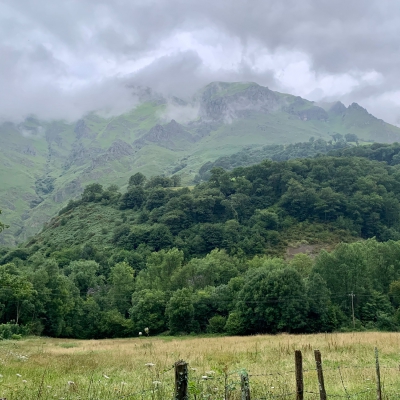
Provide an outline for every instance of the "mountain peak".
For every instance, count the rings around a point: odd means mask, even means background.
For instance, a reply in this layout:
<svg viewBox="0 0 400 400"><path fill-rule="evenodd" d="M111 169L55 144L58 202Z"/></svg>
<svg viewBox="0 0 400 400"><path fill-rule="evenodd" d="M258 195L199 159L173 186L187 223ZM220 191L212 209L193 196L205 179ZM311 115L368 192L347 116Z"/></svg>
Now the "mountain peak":
<svg viewBox="0 0 400 400"><path fill-rule="evenodd" d="M344 104L339 101L336 101L329 110L331 112L338 115L343 114L346 112L346 108Z"/></svg>

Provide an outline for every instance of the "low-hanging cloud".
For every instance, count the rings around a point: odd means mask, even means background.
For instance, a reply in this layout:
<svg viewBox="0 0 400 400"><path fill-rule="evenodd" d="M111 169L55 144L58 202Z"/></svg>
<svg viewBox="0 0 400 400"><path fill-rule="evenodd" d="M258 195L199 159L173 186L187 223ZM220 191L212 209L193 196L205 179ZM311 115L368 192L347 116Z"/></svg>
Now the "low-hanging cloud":
<svg viewBox="0 0 400 400"><path fill-rule="evenodd" d="M127 110L135 105L136 97L132 94L131 85L151 86L154 90L187 98L202 86L212 81L254 81L272 88L304 96L311 93L315 100L336 99L348 103L355 101L392 123L398 123L400 116L400 101L396 95L400 90L400 79L397 71L400 55L399 41L400 7L389 0L351 1L299 0L223 0L219 1L173 0L73 0L66 2L56 1L4 0L0 7L0 118L17 120L33 113L43 118L75 119L91 110L100 110L109 114Z"/></svg>

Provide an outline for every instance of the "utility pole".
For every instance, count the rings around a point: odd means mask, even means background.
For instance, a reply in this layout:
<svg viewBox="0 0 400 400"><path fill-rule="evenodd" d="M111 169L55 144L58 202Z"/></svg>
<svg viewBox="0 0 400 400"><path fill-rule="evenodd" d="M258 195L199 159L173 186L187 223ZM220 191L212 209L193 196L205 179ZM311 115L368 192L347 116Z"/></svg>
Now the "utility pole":
<svg viewBox="0 0 400 400"><path fill-rule="evenodd" d="M352 310L353 327L354 330L355 328L355 323L354 306L354 299L355 295L353 291L348 295L351 296Z"/></svg>

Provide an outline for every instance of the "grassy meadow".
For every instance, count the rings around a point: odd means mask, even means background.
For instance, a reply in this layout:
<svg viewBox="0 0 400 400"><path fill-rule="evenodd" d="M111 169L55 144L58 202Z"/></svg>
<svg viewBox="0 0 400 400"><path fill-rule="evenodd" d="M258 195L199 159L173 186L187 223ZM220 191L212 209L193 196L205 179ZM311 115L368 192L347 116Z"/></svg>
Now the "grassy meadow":
<svg viewBox="0 0 400 400"><path fill-rule="evenodd" d="M245 370L249 373L252 399L267 399L288 394L284 398L295 399L294 390L294 350L301 350L303 354L305 389L305 399L319 399L313 349L319 349L322 354L326 389L328 394L355 399L376 399L374 347L378 347L380 353L381 377L384 399L400 399L400 335L396 333L344 333L305 335L288 335L240 337L209 337L197 338L188 336L180 338L164 337L144 337L128 339L100 340L85 341L34 337L18 341L0 341L0 397L8 400L37 399L173 399L174 373L172 367L175 361L183 359L189 363L189 375L190 399L240 399L240 371Z"/></svg>

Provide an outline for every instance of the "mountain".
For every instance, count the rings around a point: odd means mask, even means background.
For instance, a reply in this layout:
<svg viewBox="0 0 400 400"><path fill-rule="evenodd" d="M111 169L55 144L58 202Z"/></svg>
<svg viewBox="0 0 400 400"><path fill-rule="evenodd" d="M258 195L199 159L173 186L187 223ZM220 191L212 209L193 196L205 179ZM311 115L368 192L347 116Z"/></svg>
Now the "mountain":
<svg viewBox="0 0 400 400"><path fill-rule="evenodd" d="M92 113L73 123L62 121L42 121L32 116L18 124L6 122L0 126L1 153L0 174L0 205L4 222L12 226L0 235L1 243L14 244L34 234L70 199L80 195L86 185L96 181L106 186L113 184L124 186L130 176L137 172L141 172L148 176L159 174L179 174L183 184L191 184L202 165L223 156L229 156L249 146L255 149L268 145L285 145L314 138L337 142L342 140L345 135L352 134L357 136L360 142L376 141L389 143L400 140L400 129L374 117L355 102L347 108L341 102L321 106L300 97L276 92L255 83L236 83L214 82L203 88L188 102L174 97L166 98L146 88L141 90L138 105L128 113L112 117L105 117Z"/></svg>

